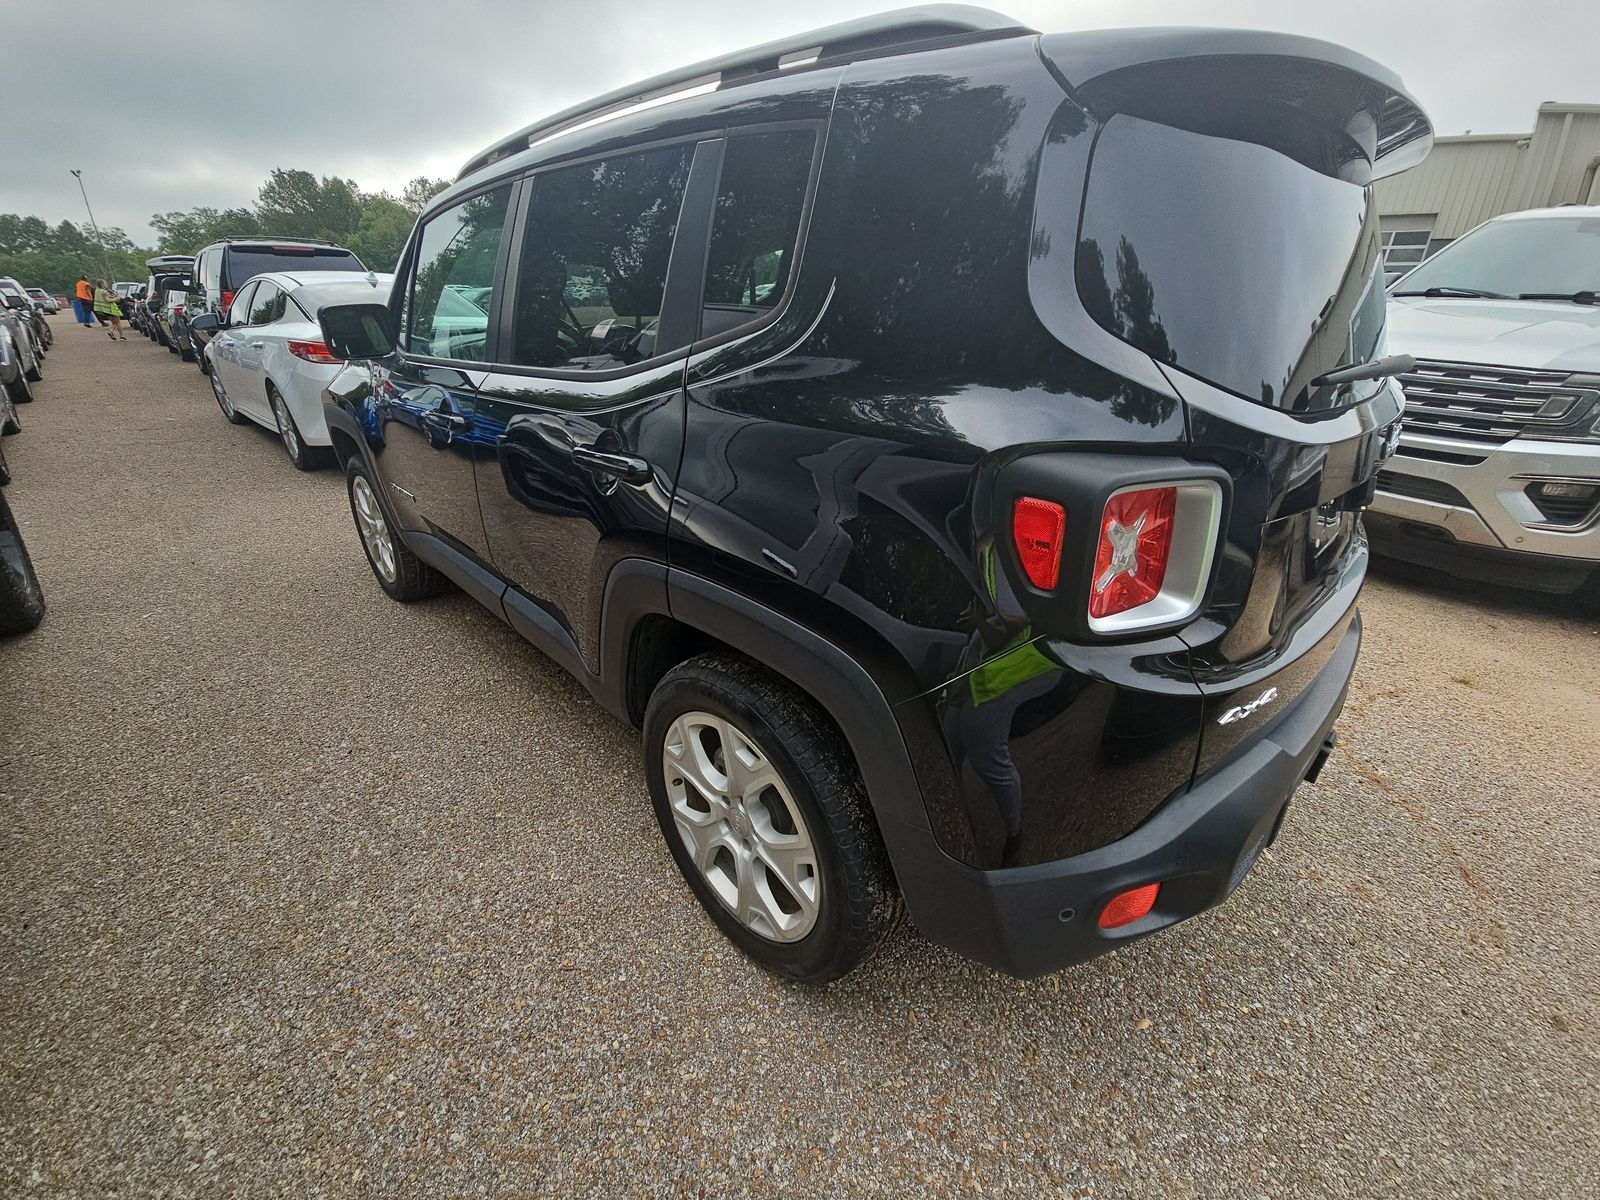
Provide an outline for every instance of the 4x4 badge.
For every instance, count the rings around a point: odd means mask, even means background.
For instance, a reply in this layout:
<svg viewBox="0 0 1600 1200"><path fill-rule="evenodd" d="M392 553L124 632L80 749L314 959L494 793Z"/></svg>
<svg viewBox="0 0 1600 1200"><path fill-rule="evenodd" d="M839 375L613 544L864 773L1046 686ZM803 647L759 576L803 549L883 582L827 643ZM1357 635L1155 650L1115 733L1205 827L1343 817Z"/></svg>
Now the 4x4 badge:
<svg viewBox="0 0 1600 1200"><path fill-rule="evenodd" d="M1278 693L1276 687L1269 687L1265 692L1247 704L1233 707L1221 715L1218 719L1219 724L1229 724L1248 717L1260 709L1276 700Z"/></svg>

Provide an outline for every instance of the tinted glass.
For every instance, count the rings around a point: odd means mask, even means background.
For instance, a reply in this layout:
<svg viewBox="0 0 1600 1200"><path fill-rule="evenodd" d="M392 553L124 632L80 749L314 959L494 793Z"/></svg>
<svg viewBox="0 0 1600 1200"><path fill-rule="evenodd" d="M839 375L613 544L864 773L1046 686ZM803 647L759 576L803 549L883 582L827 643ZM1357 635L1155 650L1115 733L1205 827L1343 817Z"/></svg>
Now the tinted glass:
<svg viewBox="0 0 1600 1200"><path fill-rule="evenodd" d="M227 315L227 320L230 325L242 326L249 323L249 317L257 285L252 284L247 286L236 295Z"/></svg>
<svg viewBox="0 0 1600 1200"><path fill-rule="evenodd" d="M493 285L510 192L510 184L472 198L429 219L421 232L415 270L407 301L407 347L416 355L475 361L484 360Z"/></svg>
<svg viewBox="0 0 1600 1200"><path fill-rule="evenodd" d="M669 260L693 148L685 145L552 170L534 177L517 284L514 346L510 360L521 365L579 370L609 369L649 358L658 351L655 340Z"/></svg>
<svg viewBox="0 0 1600 1200"><path fill-rule="evenodd" d="M257 284L254 296L250 303L248 324L255 326L271 324L284 314L286 297L280 288L268 281L262 281Z"/></svg>
<svg viewBox="0 0 1600 1200"><path fill-rule="evenodd" d="M815 143L815 135L807 129L734 137L727 142L716 201L707 271L702 336L712 336L755 318L778 303L784 293L791 268Z"/></svg>
<svg viewBox="0 0 1600 1200"><path fill-rule="evenodd" d="M202 289L214 295L220 288L221 249L210 249L202 254L198 266L198 277ZM238 278L247 279L256 272L245 272Z"/></svg>
<svg viewBox="0 0 1600 1200"><path fill-rule="evenodd" d="M1434 287L1488 292L1498 296L1519 296L1529 293L1571 294L1582 291L1600 292L1600 216L1566 216L1502 221L1489 224L1447 246L1403 280L1395 292L1401 295Z"/></svg>
<svg viewBox="0 0 1600 1200"><path fill-rule="evenodd" d="M1354 329L1378 263L1377 225L1363 187L1315 171L1266 146L1190 132L1120 114L1107 123L1093 154L1077 258L1077 284L1084 306L1101 325L1150 355L1243 396L1284 407L1299 407L1310 378L1351 360L1353 335L1371 341L1372 331Z"/></svg>
<svg viewBox="0 0 1600 1200"><path fill-rule="evenodd" d="M314 283L294 291L292 299L309 313L314 314L324 306L334 304L388 304L393 276L379 275L376 288L362 280L334 283Z"/></svg>
<svg viewBox="0 0 1600 1200"><path fill-rule="evenodd" d="M353 253L342 249L254 246L228 248L226 271L228 286L234 286L258 274L273 272L348 271L366 271L365 267Z"/></svg>

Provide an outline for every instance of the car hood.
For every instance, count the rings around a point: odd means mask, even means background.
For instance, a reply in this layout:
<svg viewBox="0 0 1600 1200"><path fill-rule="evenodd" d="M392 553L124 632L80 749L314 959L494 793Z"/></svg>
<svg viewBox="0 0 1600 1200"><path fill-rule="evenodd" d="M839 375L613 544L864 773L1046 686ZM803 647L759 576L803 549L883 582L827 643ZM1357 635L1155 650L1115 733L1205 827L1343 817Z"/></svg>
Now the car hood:
<svg viewBox="0 0 1600 1200"><path fill-rule="evenodd" d="M1448 298L1395 298L1389 300L1386 341L1389 352L1410 354L1420 359L1490 364L1535 369L1600 372L1600 306L1557 301L1531 301Z"/></svg>

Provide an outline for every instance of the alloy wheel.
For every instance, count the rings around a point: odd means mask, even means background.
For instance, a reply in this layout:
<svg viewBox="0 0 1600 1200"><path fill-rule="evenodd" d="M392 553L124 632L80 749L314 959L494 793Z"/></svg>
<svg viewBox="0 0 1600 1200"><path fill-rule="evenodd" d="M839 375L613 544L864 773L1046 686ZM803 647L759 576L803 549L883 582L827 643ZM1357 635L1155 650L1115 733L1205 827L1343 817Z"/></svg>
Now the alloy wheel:
<svg viewBox="0 0 1600 1200"><path fill-rule="evenodd" d="M749 930L773 942L794 942L806 936L816 924L820 909L822 878L813 839L800 809L773 763L754 738L730 721L702 710L680 714L668 729L663 746L664 777L674 820L688 855L719 901Z"/></svg>
<svg viewBox="0 0 1600 1200"><path fill-rule="evenodd" d="M353 507L359 531L371 560L383 579L391 584L397 581L397 570L394 544L380 505L367 479L361 474L352 475L351 488Z"/></svg>
<svg viewBox="0 0 1600 1200"><path fill-rule="evenodd" d="M287 453L292 461L298 462L301 450L295 426L282 395L274 389L271 394L273 409L279 432Z"/></svg>
<svg viewBox="0 0 1600 1200"><path fill-rule="evenodd" d="M216 373L214 371L209 377L214 395L224 415L231 420L235 417L235 411Z"/></svg>

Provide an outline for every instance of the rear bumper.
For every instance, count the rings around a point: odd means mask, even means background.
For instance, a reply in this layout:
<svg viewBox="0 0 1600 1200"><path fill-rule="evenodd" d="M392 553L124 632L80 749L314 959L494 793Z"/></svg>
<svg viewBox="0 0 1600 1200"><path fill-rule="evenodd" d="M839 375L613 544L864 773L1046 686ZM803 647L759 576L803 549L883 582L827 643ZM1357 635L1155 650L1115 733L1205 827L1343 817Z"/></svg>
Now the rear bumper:
<svg viewBox="0 0 1600 1200"><path fill-rule="evenodd" d="M916 887L906 889L913 920L929 939L1016 977L1029 978L1087 960L1212 907L1230 895L1275 835L1290 797L1300 782L1320 770L1331 746L1331 731L1344 702L1362 638L1359 614L1352 614L1350 626L1320 674L1275 721L1187 790L1171 799L1132 834L1100 849L1061 861L1005 870L980 871L946 856L928 838L915 855L902 838L895 857L903 888L908 871L918 874ZM1113 930L1100 930L1097 916L1108 901L1122 891L1155 881L1163 884L1153 910L1135 923Z"/></svg>

